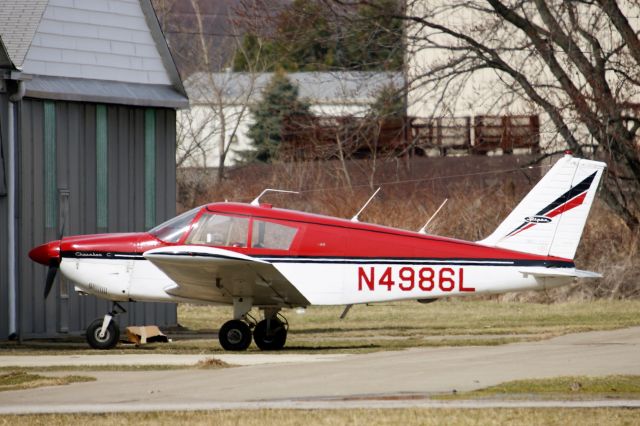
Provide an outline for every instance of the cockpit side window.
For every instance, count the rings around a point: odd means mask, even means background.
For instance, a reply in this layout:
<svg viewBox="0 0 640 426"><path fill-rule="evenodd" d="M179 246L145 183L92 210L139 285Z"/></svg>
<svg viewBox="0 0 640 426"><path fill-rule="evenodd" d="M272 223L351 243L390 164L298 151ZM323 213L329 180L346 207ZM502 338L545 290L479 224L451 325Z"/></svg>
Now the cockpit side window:
<svg viewBox="0 0 640 426"><path fill-rule="evenodd" d="M246 247L248 235L249 222L248 218L235 217L217 214L207 214L202 215L198 221L194 226L186 241L186 244L201 244L214 246L233 247Z"/></svg>
<svg viewBox="0 0 640 426"><path fill-rule="evenodd" d="M169 243L178 243L185 232L187 232L192 221L201 208L199 207L186 212L155 227L148 232L160 240Z"/></svg>
<svg viewBox="0 0 640 426"><path fill-rule="evenodd" d="M298 230L296 227L287 226L276 223L254 219L253 223L251 247L256 248L283 250L288 250L292 243Z"/></svg>

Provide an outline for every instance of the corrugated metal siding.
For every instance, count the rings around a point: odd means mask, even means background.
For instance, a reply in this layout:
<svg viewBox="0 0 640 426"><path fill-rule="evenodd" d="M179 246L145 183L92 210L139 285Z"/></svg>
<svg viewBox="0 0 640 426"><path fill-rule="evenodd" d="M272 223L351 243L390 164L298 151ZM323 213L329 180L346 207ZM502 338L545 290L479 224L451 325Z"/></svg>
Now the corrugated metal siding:
<svg viewBox="0 0 640 426"><path fill-rule="evenodd" d="M110 303L92 296L79 296L74 292L72 283L60 283L60 277L46 303L42 297L46 268L29 261L27 252L36 245L57 238L55 229L44 229L44 169L43 154L44 102L26 98L22 103L20 162L20 199L19 254L20 268L20 330L23 337L48 336L63 332L80 332L93 320L104 315L110 308ZM97 233L96 168L96 104L74 102L55 102L56 130L56 162L59 214L56 229L61 229L61 216L68 215L65 224L65 235ZM108 232L144 231L144 109L110 104L107 108L108 203ZM129 312L119 317L119 325L140 324L172 325L177 323L175 304L161 304L131 303L124 306ZM173 216L175 212L175 166L172 155L156 160L163 166L157 170L159 176L170 176L158 190L165 202L158 209L158 221ZM175 146L175 133L157 139L157 154L167 155ZM159 109L157 125L175 128L175 111ZM63 200L68 190L68 204Z"/></svg>
<svg viewBox="0 0 640 426"><path fill-rule="evenodd" d="M8 200L6 196L0 196L0 339L6 339L9 333L8 290L8 255L7 251L8 245L8 219L7 215L8 205ZM5 162L4 167L8 166L7 161L8 143L7 134L7 118L8 98L6 94L0 93L0 130L2 133L2 148L5 154Z"/></svg>
<svg viewBox="0 0 640 426"><path fill-rule="evenodd" d="M7 96L0 93L0 138L2 140L2 144L0 147L0 197L4 197L7 196L7 180L8 166L7 162L8 158L8 150L4 142L7 137L5 127L7 127L5 110L8 108L7 100ZM3 90L2 84L5 83L0 79L0 92Z"/></svg>
<svg viewBox="0 0 640 426"><path fill-rule="evenodd" d="M162 223L175 215L176 173L175 161L176 141L176 111L169 109L158 109L156 117L156 218L158 223Z"/></svg>

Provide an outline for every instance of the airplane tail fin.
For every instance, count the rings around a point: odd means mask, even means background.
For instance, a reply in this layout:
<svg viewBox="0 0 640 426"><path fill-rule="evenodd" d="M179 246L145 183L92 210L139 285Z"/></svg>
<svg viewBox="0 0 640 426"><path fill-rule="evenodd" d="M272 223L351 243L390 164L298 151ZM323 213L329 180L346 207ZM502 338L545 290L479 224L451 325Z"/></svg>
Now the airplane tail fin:
<svg viewBox="0 0 640 426"><path fill-rule="evenodd" d="M573 259L582 234L585 223L606 164L601 162L576 158L565 154L549 171L490 236L478 243L484 245L541 255Z"/></svg>

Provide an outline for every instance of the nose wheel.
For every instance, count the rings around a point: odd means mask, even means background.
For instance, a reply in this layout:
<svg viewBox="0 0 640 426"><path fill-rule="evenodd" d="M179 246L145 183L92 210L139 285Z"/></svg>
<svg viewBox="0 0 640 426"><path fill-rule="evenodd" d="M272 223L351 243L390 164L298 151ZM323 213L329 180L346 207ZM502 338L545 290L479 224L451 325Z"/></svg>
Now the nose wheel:
<svg viewBox="0 0 640 426"><path fill-rule="evenodd" d="M120 330L118 325L114 319L119 313L127 312L121 305L114 301L112 310L102 318L98 318L91 323L86 330L86 339L90 346L95 349L106 350L114 348L118 343L120 335Z"/></svg>
<svg viewBox="0 0 640 426"><path fill-rule="evenodd" d="M102 328L104 320L100 318L98 318L90 324L86 331L86 337L87 341L92 348L97 349L105 350L114 348L117 344L119 340L120 331L118 326L112 319L108 324L104 332L102 332Z"/></svg>

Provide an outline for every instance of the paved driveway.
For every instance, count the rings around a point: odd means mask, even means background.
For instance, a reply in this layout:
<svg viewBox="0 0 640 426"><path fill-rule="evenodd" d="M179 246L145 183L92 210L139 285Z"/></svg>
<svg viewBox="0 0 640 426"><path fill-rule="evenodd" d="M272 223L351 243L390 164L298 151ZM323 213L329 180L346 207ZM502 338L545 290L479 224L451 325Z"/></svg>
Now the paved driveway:
<svg viewBox="0 0 640 426"><path fill-rule="evenodd" d="M244 362L244 366L214 370L177 370L130 372L82 372L97 377L98 381L56 387L0 393L0 413L50 411L114 411L156 409L170 409L279 406L321 405L338 401L369 401L382 400L381 405L390 404L388 400L404 400L401 405L414 398L413 406L427 403L419 397L433 393L471 390L515 379L577 375L640 374L640 326L616 331L582 333L563 336L540 342L521 343L486 347L463 347L419 348L395 352L382 352L358 355L336 356L299 355L286 359L287 355L256 355L262 362ZM121 355L112 355L114 362L128 363ZM0 357L0 365L7 365L9 358ZM229 355L228 362L238 355ZM25 360L33 363L33 356Z"/></svg>

